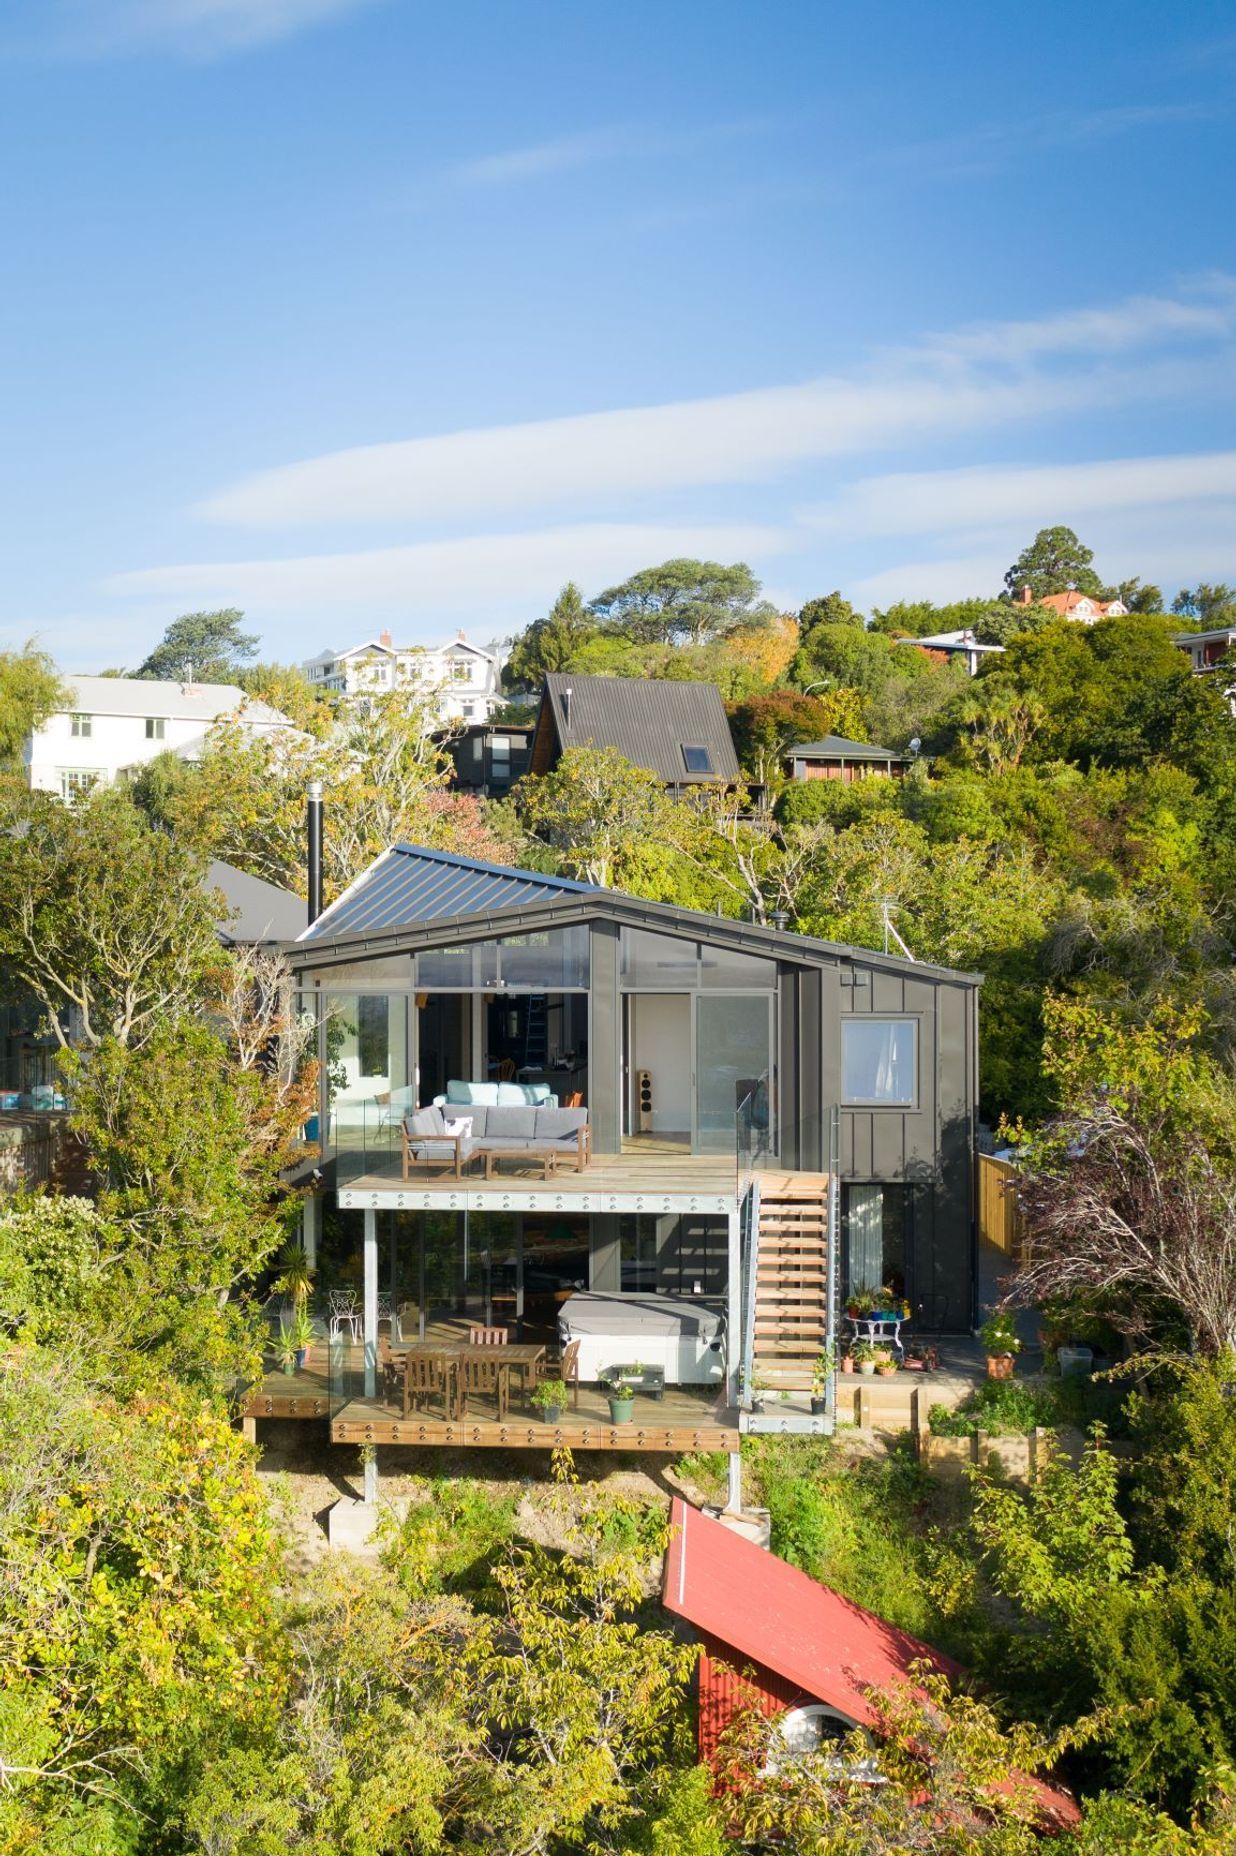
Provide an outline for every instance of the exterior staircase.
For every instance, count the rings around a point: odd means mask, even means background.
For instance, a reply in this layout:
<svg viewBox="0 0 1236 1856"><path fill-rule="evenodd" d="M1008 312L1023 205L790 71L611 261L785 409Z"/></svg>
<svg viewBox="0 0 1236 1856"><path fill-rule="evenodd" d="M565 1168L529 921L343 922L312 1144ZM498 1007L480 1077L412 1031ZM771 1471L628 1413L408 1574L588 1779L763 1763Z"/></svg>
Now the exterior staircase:
<svg viewBox="0 0 1236 1856"><path fill-rule="evenodd" d="M762 1380L774 1391L808 1389L811 1384L815 1361L826 1343L829 1257L827 1183L823 1175L771 1175L761 1177L754 1305L753 1367L757 1385Z"/></svg>

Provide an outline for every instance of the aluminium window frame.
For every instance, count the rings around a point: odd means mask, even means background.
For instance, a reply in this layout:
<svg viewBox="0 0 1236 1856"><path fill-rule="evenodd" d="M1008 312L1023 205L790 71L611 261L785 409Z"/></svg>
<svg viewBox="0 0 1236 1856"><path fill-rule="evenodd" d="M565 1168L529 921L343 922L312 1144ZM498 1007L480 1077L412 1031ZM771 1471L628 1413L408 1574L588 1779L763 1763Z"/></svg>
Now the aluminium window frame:
<svg viewBox="0 0 1236 1856"><path fill-rule="evenodd" d="M921 1074L923 1012L880 1011L843 1013L840 1018L841 1031L839 1041L839 1105L842 1111L912 1113L920 1111L922 1097ZM888 1024L906 1024L911 1027L913 1039L913 1090L909 1100L890 1100L878 1098L849 1098L845 1092L845 1028L852 1024Z"/></svg>

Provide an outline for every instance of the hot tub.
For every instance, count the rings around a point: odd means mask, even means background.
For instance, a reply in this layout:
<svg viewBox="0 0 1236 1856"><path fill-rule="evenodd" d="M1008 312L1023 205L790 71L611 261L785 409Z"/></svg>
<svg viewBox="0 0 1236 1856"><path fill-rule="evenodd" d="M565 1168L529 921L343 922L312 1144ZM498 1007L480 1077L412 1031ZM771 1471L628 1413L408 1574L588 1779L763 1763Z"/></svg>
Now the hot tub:
<svg viewBox="0 0 1236 1856"><path fill-rule="evenodd" d="M724 1316L691 1299L651 1294L616 1295L581 1290L569 1296L561 1306L558 1323L561 1344L580 1341L579 1370L582 1381L595 1383L610 1366L637 1362L662 1368L666 1385L717 1383L724 1375Z"/></svg>

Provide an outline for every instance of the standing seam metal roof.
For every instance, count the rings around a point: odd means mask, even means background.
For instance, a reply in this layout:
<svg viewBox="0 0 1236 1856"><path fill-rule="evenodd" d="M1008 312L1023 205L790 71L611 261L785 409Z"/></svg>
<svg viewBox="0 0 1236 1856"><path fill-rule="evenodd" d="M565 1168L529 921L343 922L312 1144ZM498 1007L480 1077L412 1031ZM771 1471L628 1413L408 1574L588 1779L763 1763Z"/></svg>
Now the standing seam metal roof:
<svg viewBox="0 0 1236 1856"><path fill-rule="evenodd" d="M570 895L604 893L594 886L564 878L480 862L410 844L398 844L371 866L298 939L305 942L371 930L385 930L431 920L477 914Z"/></svg>
<svg viewBox="0 0 1236 1856"><path fill-rule="evenodd" d="M715 782L736 783L741 777L722 697L715 684L682 681L577 675L559 672L546 675L545 690L561 749L586 745L616 748L629 762L652 771L668 785ZM685 766L682 749L689 746L706 748L712 760L711 774L691 773ZM569 717L564 694L570 690Z"/></svg>

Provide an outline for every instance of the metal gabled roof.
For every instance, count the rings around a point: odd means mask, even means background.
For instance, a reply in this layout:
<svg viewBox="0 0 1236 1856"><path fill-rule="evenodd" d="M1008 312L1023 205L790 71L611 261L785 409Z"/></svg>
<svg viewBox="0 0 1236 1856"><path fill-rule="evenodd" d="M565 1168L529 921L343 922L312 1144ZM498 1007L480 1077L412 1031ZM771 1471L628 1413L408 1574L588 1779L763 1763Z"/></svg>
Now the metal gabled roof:
<svg viewBox="0 0 1236 1856"><path fill-rule="evenodd" d="M404 844L382 855L287 951L294 967L327 965L332 961L503 935L518 935L602 917L623 924L745 949L772 959L807 964L847 962L908 977L971 986L981 986L983 975L668 904L562 878L488 864ZM399 856L449 867L419 895L426 912L412 914L410 901L401 899L385 867ZM390 907L377 905L389 880L393 899ZM351 908L363 889L368 901L352 915ZM303 962L296 957L297 946L313 952ZM469 873L479 873L475 890L466 881ZM457 887L449 882L452 869L461 877ZM487 888L484 878L507 881ZM482 899L472 907L469 897Z"/></svg>
<svg viewBox="0 0 1236 1856"><path fill-rule="evenodd" d="M791 745L785 751L785 758L824 759L843 758L849 760L890 760L906 758L897 752L875 744L858 742L836 735L828 735L819 740Z"/></svg>
<svg viewBox="0 0 1236 1856"><path fill-rule="evenodd" d="M403 842L384 853L329 906L298 939L302 943L366 933L381 933L447 918L485 916L493 912L532 903L563 900L570 896L606 894L591 885L556 876L490 864Z"/></svg>
<svg viewBox="0 0 1236 1856"><path fill-rule="evenodd" d="M666 785L735 784L742 779L721 694L716 684L673 680L594 676L562 672L545 675L543 705L548 705L560 749L590 745L616 749L629 762L654 772ZM686 766L684 748L705 748L710 758L711 772L693 771Z"/></svg>

